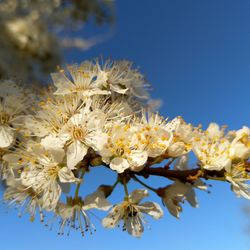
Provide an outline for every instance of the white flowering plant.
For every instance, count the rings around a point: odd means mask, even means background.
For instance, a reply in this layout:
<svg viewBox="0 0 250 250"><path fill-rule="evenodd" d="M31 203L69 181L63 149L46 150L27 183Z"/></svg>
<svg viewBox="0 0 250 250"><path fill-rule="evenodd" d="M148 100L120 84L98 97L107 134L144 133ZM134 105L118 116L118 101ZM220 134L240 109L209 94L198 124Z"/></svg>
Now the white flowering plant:
<svg viewBox="0 0 250 250"><path fill-rule="evenodd" d="M109 31L104 26L111 27L115 20L115 13L114 8L115 4L113 0L0 0L0 7L0 78L4 78L15 77L23 81L43 82L50 72L55 70L57 65L62 64L65 60L64 52L69 49L74 48L82 51L87 50L106 39L109 35ZM103 28L104 34L99 33L94 36L83 36L83 30L90 20L95 21L95 24Z"/></svg>
<svg viewBox="0 0 250 250"><path fill-rule="evenodd" d="M181 204L186 201L193 207L199 206L194 189L207 190L206 180L215 180L229 183L236 196L250 199L249 181L250 177L250 130L247 126L235 131L230 131L212 122L205 131L199 126L188 124L180 117L169 120L162 117L151 109L149 94L150 87L142 74L128 61L108 61L101 63L97 60L83 62L81 65L70 65L51 75L53 82L48 88L32 89L9 80L1 80L0 105L0 166L1 180L5 183L4 201L18 208L19 214L28 213L32 222L38 212L42 223L46 213L53 213L55 218L59 219L59 234L64 234L66 227L78 230L84 235L96 229L91 219L92 209L109 211L101 224L106 228L114 228L122 224L122 229L135 237L140 237L144 230L145 214L159 220L163 215L163 210L158 203L143 200L149 197L150 192L157 194L171 215L179 218L182 208ZM106 184L100 183L99 188L85 197L81 194L81 187L84 186L85 172L94 172L97 167L107 168L117 176L115 183ZM121 195L121 202L113 205L108 200L118 185L122 185L125 191ZM157 176L166 180L165 186L151 187L149 176ZM190 168L189 155L192 151L197 158L196 167ZM128 192L133 182L138 183L142 188ZM68 193L69 188L74 191Z"/></svg>

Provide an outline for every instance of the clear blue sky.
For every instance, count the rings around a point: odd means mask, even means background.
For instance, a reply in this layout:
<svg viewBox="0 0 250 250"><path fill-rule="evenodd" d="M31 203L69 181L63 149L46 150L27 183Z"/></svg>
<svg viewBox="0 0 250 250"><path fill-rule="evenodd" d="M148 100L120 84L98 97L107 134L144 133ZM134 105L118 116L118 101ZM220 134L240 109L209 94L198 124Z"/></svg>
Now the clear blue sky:
<svg viewBox="0 0 250 250"><path fill-rule="evenodd" d="M250 108L250 2L246 0L144 0L119 0L117 4L117 24L110 39L84 53L72 51L67 54L68 63L77 62L94 57L100 56L132 60L146 74L147 78L154 88L152 95L163 100L161 113L172 118L177 115L182 115L186 121L196 124L202 123L205 127L211 121L215 121L222 125L227 123L231 129L236 129L244 125L250 126ZM185 205L180 221L171 217L166 210L164 218L156 222L149 220L152 229L146 231L141 239L135 239L118 230L105 230L98 226L96 234L82 238L79 233L72 232L70 236L60 237L56 235L57 230L49 231L38 222L30 223L27 217L18 219L15 211L8 212L1 206L0 215L1 221L0 250L35 250L55 249L118 250L136 249L150 250L154 249L189 250L250 250L250 237L245 234L244 229L250 221L242 212L242 206L248 202L236 198L227 184L212 183L211 194L198 193L200 204L199 209L192 209ZM112 176L102 170L97 170L97 178L90 177L87 181L86 186L93 187L105 177L105 183L112 183ZM85 30L83 34L91 34L91 27ZM116 193L114 200L118 198Z"/></svg>

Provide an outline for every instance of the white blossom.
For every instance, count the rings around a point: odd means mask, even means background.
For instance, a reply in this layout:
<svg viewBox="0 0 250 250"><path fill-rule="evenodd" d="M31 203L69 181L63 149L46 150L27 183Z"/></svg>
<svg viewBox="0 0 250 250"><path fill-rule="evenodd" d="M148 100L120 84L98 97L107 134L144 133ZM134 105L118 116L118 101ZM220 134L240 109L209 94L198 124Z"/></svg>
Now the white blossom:
<svg viewBox="0 0 250 250"><path fill-rule="evenodd" d="M75 183L79 181L69 169L62 164L64 156L64 150L57 150L49 152L44 152L43 154L37 155L35 162L31 161L29 166L24 169L21 175L21 180L23 185L30 188L33 188L36 192L41 193L41 201L43 209L49 211L54 210L59 200L62 190L59 183Z"/></svg>
<svg viewBox="0 0 250 250"><path fill-rule="evenodd" d="M50 135L46 137L42 140L42 144L45 148L49 148L57 145L57 147L63 147L66 142L67 145L67 165L69 169L73 169L86 155L89 148L91 148L97 151L102 150L103 146L107 141L107 135L103 131L103 127L105 123L105 114L98 110L91 112L88 107L82 109L79 113L72 116L67 123L63 126L59 132L57 137L51 137Z"/></svg>
<svg viewBox="0 0 250 250"><path fill-rule="evenodd" d="M129 197L119 204L114 206L109 213L108 216L103 219L102 223L105 228L113 228L119 225L120 221L123 220L123 230L126 230L130 234L135 237L140 237L144 230L143 224L145 224L144 215L142 214L147 214L151 216L155 219L159 219L163 216L163 212L161 208L158 204L153 202L149 202L141 203L142 199L148 196L148 192L145 190L134 190L129 196Z"/></svg>
<svg viewBox="0 0 250 250"><path fill-rule="evenodd" d="M33 100L30 93L11 81L2 81L0 84L1 91L0 98L0 148L6 148L13 144L15 140L17 135L17 130L22 130L21 124L24 116L28 110L29 105L31 105Z"/></svg>
<svg viewBox="0 0 250 250"><path fill-rule="evenodd" d="M134 171L138 171L142 169L147 160L148 156L147 152L140 143L138 138L136 134L137 127L134 127L129 124L114 124L108 133L108 140L106 144L99 152L104 162L110 165L110 168L120 173L124 172L127 169L131 169Z"/></svg>
<svg viewBox="0 0 250 250"><path fill-rule="evenodd" d="M139 73L137 69L132 69L132 62L124 60L114 62L108 61L104 64L103 68L99 65L98 65L100 72L105 75L107 80L103 83L104 88L116 93L124 95L132 95L136 97L141 98L148 99L149 95L147 90L149 86L146 82L143 76Z"/></svg>
<svg viewBox="0 0 250 250"><path fill-rule="evenodd" d="M165 153L169 146L173 138L173 132L171 128L169 128L167 122L162 117L157 114L151 113L146 114L144 111L142 114L142 118L138 123L139 130L137 133L137 137L139 142L145 149L147 151L148 157L156 157L161 155Z"/></svg>
<svg viewBox="0 0 250 250"><path fill-rule="evenodd" d="M86 196L84 200L80 198L73 198L69 197L66 204L62 203L58 203L56 209L56 213L59 217L61 221L60 222L59 234L63 236L65 227L69 227L68 234L71 229L79 229L83 236L89 230L92 234L92 230L95 230L95 226L91 222L88 214L88 210L92 209L96 209L106 211L111 207L110 203L105 199L103 192L99 190L87 196Z"/></svg>
<svg viewBox="0 0 250 250"><path fill-rule="evenodd" d="M235 132L235 137L232 141L229 151L230 156L232 159L236 159L247 160L250 156L250 129L246 127L243 127L243 128Z"/></svg>
<svg viewBox="0 0 250 250"><path fill-rule="evenodd" d="M55 137L57 136L60 130L74 114L78 113L81 108L81 106L85 105L85 102L81 103L79 98L75 96L74 97L60 96L56 96L52 94L50 89L46 90L45 96L40 97L40 99L35 110L34 111L35 115L29 115L25 116L24 123L25 130L26 134L32 136L36 136L42 138L49 135Z"/></svg>
<svg viewBox="0 0 250 250"><path fill-rule="evenodd" d="M193 143L193 151L201 163L203 168L210 170L214 170L219 171L223 169L227 169L226 170L230 168L232 163L229 153L230 143L226 138L217 138L219 139L214 138L212 139L205 133Z"/></svg>
<svg viewBox="0 0 250 250"><path fill-rule="evenodd" d="M163 203L167 208L170 213L177 218L179 218L179 214L182 210L182 208L180 204L181 202L182 204L183 200L187 200L190 204L191 206L196 207L198 206L194 191L191 186L185 184L179 181L175 181L175 183L170 185L164 189L164 193L162 196L162 201Z"/></svg>
<svg viewBox="0 0 250 250"><path fill-rule="evenodd" d="M51 74L53 82L57 89L55 93L56 95L60 95L77 94L82 97L89 97L95 95L107 95L111 93L100 88L102 84L106 82L107 78L103 72L99 72L96 68L91 62L87 61L79 66L78 65L68 66L67 71L69 72L63 71Z"/></svg>
<svg viewBox="0 0 250 250"><path fill-rule="evenodd" d="M20 214L28 213L32 222L38 210L43 221L43 211L53 214L51 222L59 219L59 235L73 229L80 230L82 234L95 231L95 226L90 219L95 209L109 212L102 222L104 228L113 228L122 224L123 230L136 237L140 237L144 230L145 214L157 219L163 217L163 211L157 203L141 201L149 195L147 190L138 189L129 194L128 187L134 181L150 190L160 197L163 204L174 217L179 218L183 203L187 201L193 208L199 206L194 189L207 190L207 185L201 180L218 180L230 183L232 191L239 197L250 199L250 161L250 129L244 125L240 130L226 131L226 127L211 122L205 130L187 123L179 116L169 121L157 113L153 113L148 106L148 86L142 74L127 61L108 61L102 64L98 60L84 62L80 65L67 66L65 70L60 70L52 75L54 86L34 91L8 80L0 81L0 177L6 186L4 196L6 203L17 208ZM97 191L84 197L82 193L88 190L89 181L85 181L89 172L95 177L94 172L102 167L116 175L114 183L106 183L106 174L94 180L101 182ZM22 24L28 20L24 20L9 22L9 29L18 31L16 39L20 39L20 44L27 46L27 29L21 36ZM112 206L107 200L120 184L124 186L123 201ZM172 182L161 187L157 181L150 185L151 175L164 177L164 180L168 179ZM190 167L189 154L198 160L193 162L194 168ZM141 181L137 176L144 177Z"/></svg>
<svg viewBox="0 0 250 250"><path fill-rule="evenodd" d="M177 118L174 120L173 139L171 143L168 148L167 153L170 157L177 157L187 153L192 149L192 144L196 135L196 131L194 127L190 124L186 124L181 118Z"/></svg>
<svg viewBox="0 0 250 250"><path fill-rule="evenodd" d="M232 191L236 194L237 197L243 197L250 200L250 187L249 180L250 182L250 177L246 171L244 164L245 163L238 163L227 171L225 175L227 181L231 183L231 187Z"/></svg>
<svg viewBox="0 0 250 250"><path fill-rule="evenodd" d="M167 207L168 210L174 217L179 218L179 215L182 210L181 203L183 203L186 199L192 207L198 207L198 203L194 189L195 188L197 188L201 190L205 190L208 188L207 187L204 182L203 182L199 179L194 180L192 184L187 182L185 183L180 181L176 179L173 184L169 185L166 187L161 189L159 195L161 196L163 204ZM189 170L188 161L189 160L188 155L184 155L180 157L179 157L175 164L174 169L179 171L184 170Z"/></svg>
<svg viewBox="0 0 250 250"><path fill-rule="evenodd" d="M43 222L44 220L44 216L42 210L41 203L39 198L39 194L35 192L32 188L27 188L26 186L22 185L20 180L16 180L12 178L12 179L7 182L7 186L8 186L4 193L4 198L5 202L8 202L8 205L11 206L18 208L19 212L19 216L21 216L25 213L28 213L30 216L30 221L34 221L38 209L40 216L40 221Z"/></svg>

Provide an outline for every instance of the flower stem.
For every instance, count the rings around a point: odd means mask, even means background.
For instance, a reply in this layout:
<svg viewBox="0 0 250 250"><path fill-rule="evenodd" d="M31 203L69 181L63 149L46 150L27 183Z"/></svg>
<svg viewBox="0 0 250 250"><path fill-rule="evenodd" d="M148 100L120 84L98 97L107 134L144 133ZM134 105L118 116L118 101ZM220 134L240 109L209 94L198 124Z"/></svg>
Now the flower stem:
<svg viewBox="0 0 250 250"><path fill-rule="evenodd" d="M119 182L120 182L119 178L117 178L116 182L113 184L112 189L113 191Z"/></svg>
<svg viewBox="0 0 250 250"><path fill-rule="evenodd" d="M79 194L80 187L81 187L82 180L85 173L85 168L83 168L81 173L80 178L79 176L80 181L77 185L75 192L74 198L77 198Z"/></svg>
<svg viewBox="0 0 250 250"><path fill-rule="evenodd" d="M149 186L143 182L135 176L133 176L133 179L139 183L143 186L154 192L158 192L157 191L156 189Z"/></svg>
<svg viewBox="0 0 250 250"><path fill-rule="evenodd" d="M124 190L127 198L128 196L129 198L129 194L126 181L124 179L123 181Z"/></svg>

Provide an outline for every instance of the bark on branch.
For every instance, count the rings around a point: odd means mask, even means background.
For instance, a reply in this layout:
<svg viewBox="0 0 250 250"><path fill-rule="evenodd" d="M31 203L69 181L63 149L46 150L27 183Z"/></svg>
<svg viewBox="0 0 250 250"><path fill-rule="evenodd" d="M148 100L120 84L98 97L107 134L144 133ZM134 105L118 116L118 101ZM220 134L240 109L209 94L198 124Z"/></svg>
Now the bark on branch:
<svg viewBox="0 0 250 250"><path fill-rule="evenodd" d="M138 172L132 172L132 174L137 175L144 176L142 177L147 178L151 175L164 177L170 179L175 178L173 179L178 179L185 182L191 182L198 178L212 179L214 177L224 177L224 171L210 171L199 168L199 167L194 169L186 170L173 170L167 169L163 167L157 167L155 168L145 168L142 170Z"/></svg>

